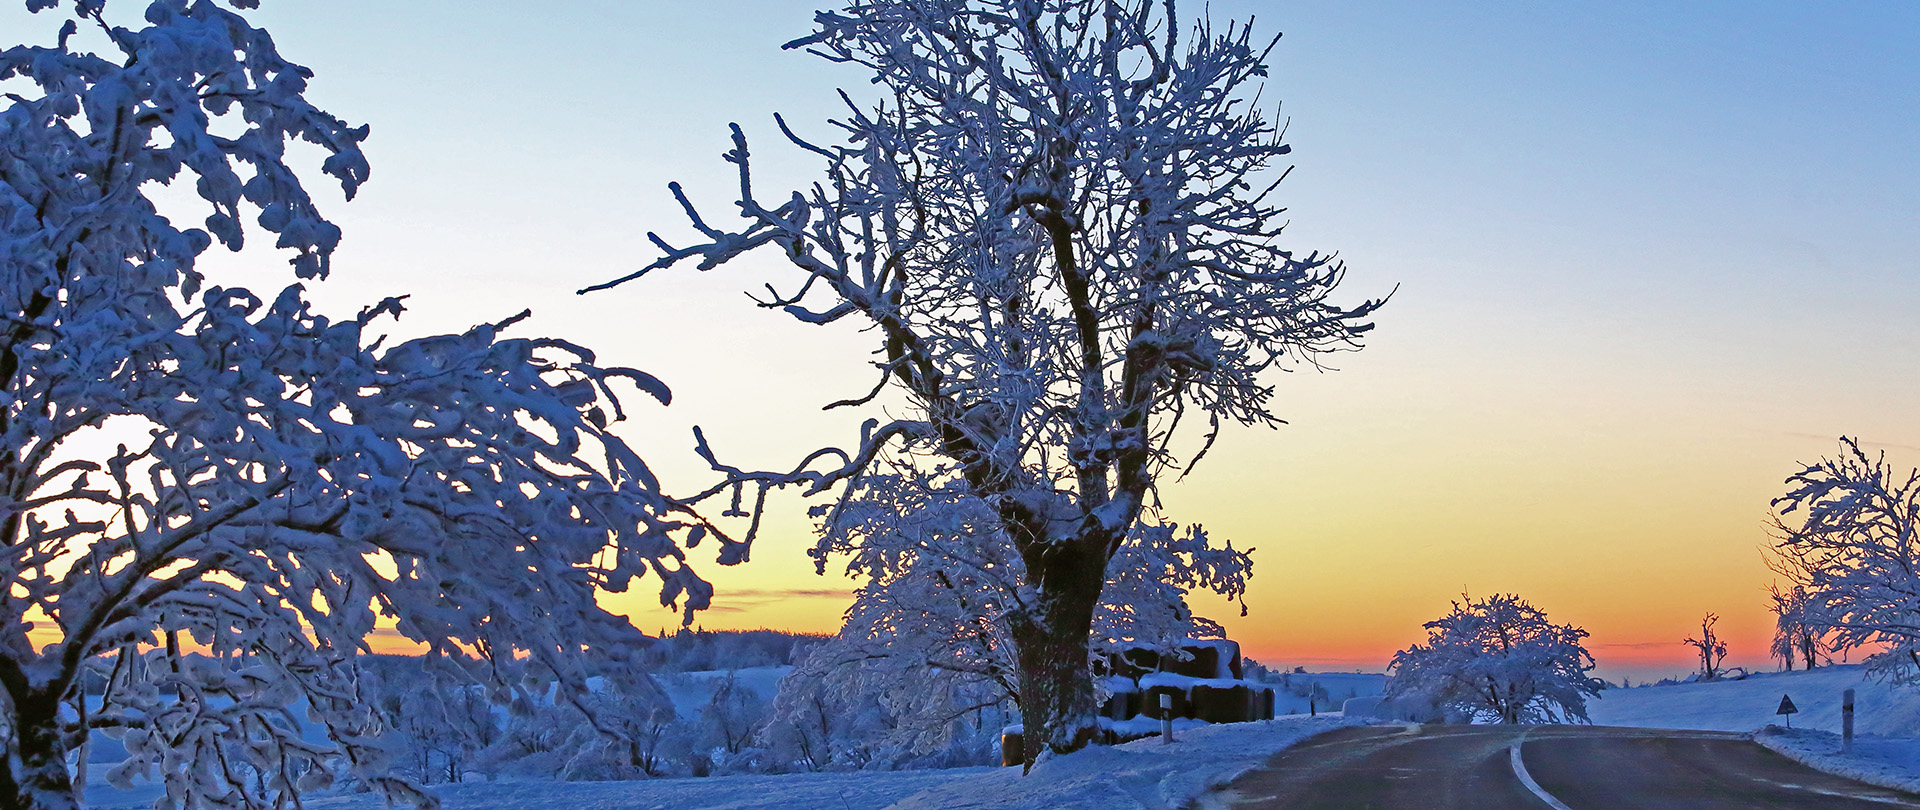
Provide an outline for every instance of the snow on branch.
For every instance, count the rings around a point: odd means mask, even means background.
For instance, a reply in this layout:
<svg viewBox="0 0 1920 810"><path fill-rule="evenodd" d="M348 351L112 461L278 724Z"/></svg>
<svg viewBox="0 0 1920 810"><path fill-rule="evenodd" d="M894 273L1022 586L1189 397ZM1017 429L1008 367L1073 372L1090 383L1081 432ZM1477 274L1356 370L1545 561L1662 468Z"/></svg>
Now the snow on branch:
<svg viewBox="0 0 1920 810"><path fill-rule="evenodd" d="M1587 722L1586 697L1597 696L1606 683L1587 674L1596 664L1582 643L1589 633L1578 626L1553 624L1542 611L1513 594L1498 594L1478 601L1464 595L1445 616L1425 624L1430 639L1395 654L1390 669L1393 676L1385 696L1401 712L1430 721L1526 724Z"/></svg>
<svg viewBox="0 0 1920 810"><path fill-rule="evenodd" d="M280 58L269 35L216 1L186 0L148 5L144 28L114 26L103 2L74 3L55 47L14 46L0 52L0 77L25 84L0 110L0 544L0 734L11 755L0 763L0 805L72 807L67 758L95 728L119 734L132 757L109 778L153 777L181 804L277 808L337 776L352 776L396 799L430 805L434 798L386 772L357 665L376 629L388 627L437 656L458 657L483 679L488 656L508 660L578 689L596 665L619 666L642 636L593 601L600 590L623 591L650 573L659 578L661 602L692 612L707 606L713 590L685 561L705 519L666 494L641 459L610 430L629 385L666 404L671 392L646 373L597 363L591 351L561 340L504 335L525 315L389 345L372 330L403 307L392 297L343 320L314 313L299 282L271 294L206 283L194 264L214 242L239 250L250 219L292 255L293 276L315 284L327 276L340 230L322 217L283 156L288 140L306 140L326 152L321 168L350 198L370 173L359 146L369 133L312 106L303 95L311 71ZM178 228L146 195L166 183L191 188L208 211L203 228ZM99 32L100 53L80 50L82 27ZM27 638L36 620L54 625L55 641ZM90 704L86 683L106 684Z"/></svg>
<svg viewBox="0 0 1920 810"><path fill-rule="evenodd" d="M788 473L754 471L709 460L738 498L742 488L796 485L821 494L842 483L832 515L848 515L884 458L932 472L977 504L1024 564L1035 597L1010 614L1032 641L1050 632L1082 635L1102 583L1096 575L1136 534L1163 478L1203 456L1224 423L1275 427L1273 371L1320 367L1331 353L1358 349L1382 300L1334 301L1346 269L1331 253L1297 252L1281 243L1287 216L1274 197L1291 147L1259 98L1273 39L1255 40L1249 26L1183 22L1171 2L1092 0L1040 3L1023 0L862 1L815 15L816 32L787 45L871 70L874 93L859 100L842 91L845 114L828 124L837 141L803 136L778 116L775 128L801 158L820 162L820 176L811 186L768 193L756 185L747 131L733 124L726 158L738 175L734 225L703 214L678 184L669 187L691 226L686 243L652 236L663 255L640 270L582 291L608 290L657 270L689 264L705 271L761 249L777 249L794 272L756 302L810 325L858 320L874 334L881 370L906 403L911 432L870 431L852 448L822 450ZM1175 441L1182 414L1204 415L1212 430L1195 451ZM807 468L826 457L843 462L838 468ZM877 390L835 405L873 401Z"/></svg>
<svg viewBox="0 0 1920 810"><path fill-rule="evenodd" d="M1864 660L1872 674L1893 683L1920 683L1920 469L1901 470L1886 461L1884 452L1870 456L1855 438L1841 437L1839 455L1822 459L1787 479L1788 492L1772 502L1777 509L1773 550L1780 558L1774 569L1789 574L1804 593L1794 611L1800 643L1812 646L1807 660L1819 649L1817 640L1831 634L1831 650L1862 648L1873 650Z"/></svg>

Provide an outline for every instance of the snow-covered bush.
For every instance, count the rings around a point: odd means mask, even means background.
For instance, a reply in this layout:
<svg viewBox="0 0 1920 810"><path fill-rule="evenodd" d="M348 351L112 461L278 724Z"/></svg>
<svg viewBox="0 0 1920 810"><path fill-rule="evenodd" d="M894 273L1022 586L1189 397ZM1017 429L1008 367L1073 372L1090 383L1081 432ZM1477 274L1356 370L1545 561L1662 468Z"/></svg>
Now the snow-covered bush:
<svg viewBox="0 0 1920 810"><path fill-rule="evenodd" d="M1514 595L1498 595L1477 601L1464 595L1446 616L1425 624L1430 636L1426 645L1416 644L1394 655L1386 700L1400 715L1458 722L1540 723L1587 722L1586 697L1596 696L1606 683L1587 675L1595 661L1581 643L1588 632L1572 625L1553 625L1541 611Z"/></svg>
<svg viewBox="0 0 1920 810"><path fill-rule="evenodd" d="M766 719L766 702L752 690L741 685L735 673L729 671L716 685L708 704L701 710L701 720L704 739L711 749L722 751L729 755L737 755L749 747L755 735Z"/></svg>
<svg viewBox="0 0 1920 810"><path fill-rule="evenodd" d="M464 781L471 772L491 777L497 770L486 753L505 737L488 688L448 672L436 672L428 659L381 655L362 662L362 677L368 680L383 747L391 754L393 771L423 784Z"/></svg>
<svg viewBox="0 0 1920 810"><path fill-rule="evenodd" d="M688 719L678 717L672 702L654 679L642 672L609 673L596 681L594 688L575 701L553 701L528 714L538 721L522 726L533 733L556 741L543 761L549 768L532 768L533 763L520 763L516 769L519 774L576 781L650 778L682 772L674 766L677 742L687 735Z"/></svg>
<svg viewBox="0 0 1920 810"><path fill-rule="evenodd" d="M498 684L496 663L520 661L561 682L560 701L579 697L590 662L619 665L640 635L594 602L595 589L623 590L650 571L660 578L662 602L704 608L712 589L686 566L682 550L708 531L682 504L663 495L643 462L607 426L625 417L612 386L631 385L665 402L668 389L642 372L598 365L592 352L561 340L506 336L520 316L390 345L375 329L403 309L392 297L342 319L314 313L302 286L325 280L341 231L321 216L289 160L310 158L351 197L370 172L359 146L369 133L312 106L303 96L312 71L281 58L269 36L237 12L253 0L156 0L139 17L101 0L77 0L46 29L46 44L0 50L0 260L0 744L0 806L72 808L68 757L94 727L120 736L130 758L108 776L119 784L139 774L165 783L164 806L281 807L299 790L327 785L338 769L391 797L431 805L433 797L387 772L377 706L358 659L377 623L438 653L475 650L471 679ZM300 283L268 276L269 292L209 284L195 260L215 242L238 251L249 232L272 234ZM27 634L37 620L51 623L58 639L39 646ZM89 677L104 684L97 706L80 696ZM166 211L154 201L162 184L178 189ZM55 0L26 0L36 13L56 8ZM204 213L204 229L175 224Z"/></svg>
<svg viewBox="0 0 1920 810"><path fill-rule="evenodd" d="M647 672L623 668L591 677L586 690L567 698L563 685L537 667L517 667L511 677L518 687L498 701L499 686L475 682L464 668L419 658L383 656L369 663L378 674L377 703L383 742L396 759L395 769L422 782L460 781L473 775L587 781L635 779L687 774L696 748L705 756L699 718L680 718L660 683Z"/></svg>
<svg viewBox="0 0 1920 810"><path fill-rule="evenodd" d="M889 463L907 467L949 502L973 504L934 519L967 524L967 535L1005 544L1021 567L1020 599L1001 606L997 656L1011 663L1032 756L1077 748L1097 736L1095 687L1088 668L1096 610L1129 537L1152 543L1186 534L1139 534L1162 476L1190 467L1228 424L1274 425L1272 372L1358 345L1378 301L1345 308L1329 300L1345 271L1330 255L1297 253L1277 244L1287 216L1272 195L1289 148L1258 100L1270 40L1254 40L1246 25L1182 21L1174 4L1145 0L865 0L817 15L815 34L789 45L870 70L882 102L832 123L845 140L821 146L778 124L793 145L825 163L823 180L807 189L764 196L753 186L747 136L736 126L726 159L739 167L741 230L727 231L672 185L699 236L683 248L655 236L664 257L603 289L682 262L709 269L766 246L778 251L796 271L791 285L760 302L810 324L853 317L871 325L877 348L875 388L836 405L865 406L891 386L906 401L866 425L855 448L818 450L791 471L754 471L709 460L757 505L771 487L796 486L855 505ZM1205 432L1201 442L1176 443L1182 423Z"/></svg>
<svg viewBox="0 0 1920 810"><path fill-rule="evenodd" d="M1779 508L1774 549L1797 580L1806 590L1807 601L1800 616L1807 626L1830 632L1834 650L1859 648L1871 651L1864 660L1869 672L1891 683L1920 684L1920 469L1899 470L1887 463L1884 453L1869 457L1854 438L1841 437L1841 454L1809 466L1788 479L1789 491L1772 503ZM1796 511L1802 515L1798 525L1785 522Z"/></svg>
<svg viewBox="0 0 1920 810"><path fill-rule="evenodd" d="M817 649L783 680L761 737L780 761L800 770L900 769L920 767L949 767L998 763L999 731L1015 717L1010 696L989 678L979 678L949 669L914 666L907 651L916 640L903 638L897 652L885 645L830 642Z"/></svg>

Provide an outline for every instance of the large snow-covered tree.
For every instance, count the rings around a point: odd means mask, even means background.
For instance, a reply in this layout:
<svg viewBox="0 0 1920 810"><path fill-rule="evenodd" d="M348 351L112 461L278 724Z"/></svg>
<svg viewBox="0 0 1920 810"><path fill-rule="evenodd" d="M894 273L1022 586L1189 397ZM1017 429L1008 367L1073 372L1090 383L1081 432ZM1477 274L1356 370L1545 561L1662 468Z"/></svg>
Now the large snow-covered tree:
<svg viewBox="0 0 1920 810"><path fill-rule="evenodd" d="M1884 453L1869 456L1854 438L1841 437L1841 453L1810 465L1788 479L1788 492L1772 502L1779 511L1774 548L1807 591L1800 622L1814 629L1831 632L1832 650L1863 648L1873 651L1863 660L1871 674L1893 683L1920 684L1920 469L1901 470L1886 461ZM1787 522L1795 512L1801 513L1797 523Z"/></svg>
<svg viewBox="0 0 1920 810"><path fill-rule="evenodd" d="M1463 596L1444 617L1424 624L1430 635L1425 645L1416 644L1394 655L1386 699L1403 710L1434 715L1434 719L1462 722L1532 723L1587 722L1586 697L1597 696L1604 682L1587 674L1596 664L1582 643L1588 632L1575 626L1552 624L1543 612L1513 594L1502 594L1478 600Z"/></svg>
<svg viewBox="0 0 1920 810"><path fill-rule="evenodd" d="M124 21L101 0L79 0L46 29L46 42L0 50L0 316L0 744L0 807L73 808L67 759L94 729L119 734L131 757L109 776L117 781L143 773L166 784L164 806L269 807L345 771L395 797L431 804L431 797L385 774L356 660L381 622L436 654L458 652L476 681L499 661L580 687L591 657L617 663L638 632L594 603L596 588L620 590L651 568L663 579L662 601L703 607L712 590L686 567L676 539L700 522L660 492L648 469L606 426L622 416L610 384L635 385L665 402L668 390L642 372L598 366L591 352L560 340L503 337L516 318L386 346L371 331L402 308L394 298L340 320L313 313L299 283L266 294L208 283L195 261L215 242L237 251L248 234L270 233L306 284L326 278L340 231L319 214L292 165L311 159L351 196L369 174L359 146L369 130L344 123L304 99L310 71L279 56L270 37L239 14L252 0L157 0ZM27 0L34 12L53 10L55 0ZM175 221L204 214L204 229Z"/></svg>
<svg viewBox="0 0 1920 810"><path fill-rule="evenodd" d="M906 404L889 422L872 421L852 449L820 451L789 473L756 472L715 462L737 484L759 489L789 484L855 499L878 458L917 466L971 502L1021 563L1020 601L1005 612L1030 760L1042 750L1072 751L1095 734L1095 693L1089 673L1089 631L1115 554L1137 526L1162 477L1196 461L1228 424L1274 425L1272 373L1357 345L1378 302L1342 307L1329 301L1345 270L1329 254L1292 252L1277 242L1286 219L1273 194L1288 147L1257 97L1274 40L1255 39L1247 26L1181 20L1173 3L1136 0L862 0L817 16L815 33L788 45L870 70L881 101L867 108L849 99L838 144L812 143L778 122L789 142L824 162L824 177L809 189L764 198L753 185L747 137L736 125L728 158L739 172L738 231L702 216L676 183L672 188L700 235L682 247L653 236L665 256L606 288L685 261L709 269L766 246L786 258L798 278L760 303L816 325L854 317L872 328L880 357L873 392L837 404L861 406L891 388Z"/></svg>

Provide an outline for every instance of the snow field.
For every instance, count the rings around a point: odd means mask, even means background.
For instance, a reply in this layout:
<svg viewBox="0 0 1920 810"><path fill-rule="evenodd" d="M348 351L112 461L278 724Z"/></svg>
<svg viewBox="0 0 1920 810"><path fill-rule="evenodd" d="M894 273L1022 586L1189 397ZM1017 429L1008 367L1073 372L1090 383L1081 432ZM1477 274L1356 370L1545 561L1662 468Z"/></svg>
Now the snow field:
<svg viewBox="0 0 1920 810"><path fill-rule="evenodd" d="M1323 714L1319 717L1290 717L1267 721L1208 726L1178 731L1173 745L1152 737L1113 747L1097 746L1069 755L1043 759L1028 776L1016 768L966 768L939 770L752 775L617 782L499 781L434 786L446 810L536 810L565 807L586 810L1004 810L1172 810L1188 807L1203 793L1228 782L1303 739L1340 727L1372 721ZM89 791L89 807L105 810L146 810L158 795L157 787L120 793L95 784ZM304 803L313 810L380 810L384 803L372 794L311 796Z"/></svg>
<svg viewBox="0 0 1920 810"><path fill-rule="evenodd" d="M510 780L436 785L430 789L442 799L444 810L751 810L864 810L887 807L906 797L995 769L972 769L760 775L603 782L565 782L541 780ZM150 810L163 792L157 785L138 783L135 791L116 791L101 784L88 787L86 806L91 810ZM373 794L323 795L303 796L303 805L310 810L392 810Z"/></svg>
<svg viewBox="0 0 1920 810"><path fill-rule="evenodd" d="M1609 689L1589 701L1589 716L1595 725L1753 732L1771 724L1786 724L1776 712L1783 694L1789 696L1800 711L1792 716L1792 727L1840 732L1842 692L1850 687L1856 690L1856 734L1895 737L1920 737L1920 689L1892 687L1866 679L1862 666L1840 665L1799 672L1754 674L1742 680Z"/></svg>

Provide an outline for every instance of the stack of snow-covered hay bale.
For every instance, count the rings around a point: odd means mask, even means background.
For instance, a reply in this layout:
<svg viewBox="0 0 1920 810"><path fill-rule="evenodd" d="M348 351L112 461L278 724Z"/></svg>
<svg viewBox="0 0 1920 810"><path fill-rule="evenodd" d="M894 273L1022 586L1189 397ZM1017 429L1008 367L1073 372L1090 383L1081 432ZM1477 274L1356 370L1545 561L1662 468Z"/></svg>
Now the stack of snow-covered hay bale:
<svg viewBox="0 0 1920 810"><path fill-rule="evenodd" d="M1270 686L1244 680L1239 644L1225 639L1192 640L1174 653L1163 654L1146 645L1127 647L1094 659L1095 678L1108 697L1101 708L1103 724L1119 742L1158 733L1162 716L1162 694L1169 698L1171 716L1208 723L1230 723L1273 718L1275 694Z"/></svg>
<svg viewBox="0 0 1920 810"><path fill-rule="evenodd" d="M1272 719L1275 713L1275 688L1244 679L1240 648L1236 642L1223 639L1190 640L1175 652L1162 653L1152 645L1130 645L1093 658L1093 675L1098 688L1107 696L1100 708L1101 742L1112 744L1160 734L1164 714L1172 716L1176 729L1197 725ZM1020 764L1021 739L1018 728L1010 727L1002 740L1003 764ZM1170 708L1163 712L1161 696L1166 696Z"/></svg>

